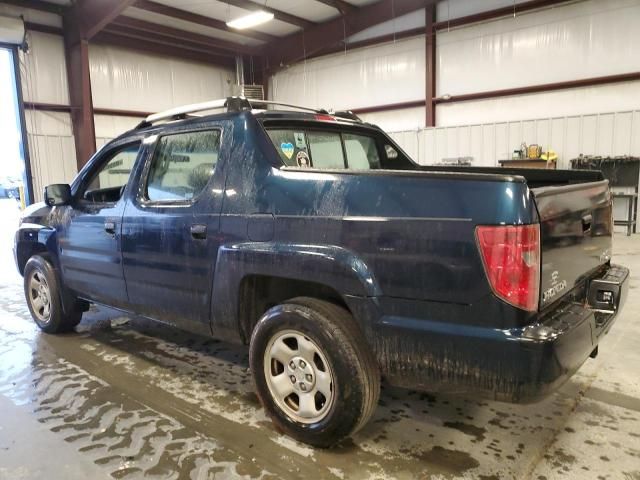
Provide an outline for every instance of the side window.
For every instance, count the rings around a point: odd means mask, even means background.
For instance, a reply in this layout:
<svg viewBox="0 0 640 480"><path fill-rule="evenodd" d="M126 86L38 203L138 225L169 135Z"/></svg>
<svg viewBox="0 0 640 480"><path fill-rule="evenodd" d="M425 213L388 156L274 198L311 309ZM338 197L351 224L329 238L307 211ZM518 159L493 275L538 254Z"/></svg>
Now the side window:
<svg viewBox="0 0 640 480"><path fill-rule="evenodd" d="M360 135L344 133L343 136L349 169L367 170L368 169L380 169L380 160L375 140L371 137Z"/></svg>
<svg viewBox="0 0 640 480"><path fill-rule="evenodd" d="M301 167L311 167L317 169L349 169L358 170L381 169L383 164L375 136L347 132L343 132L315 129L311 130L278 128L266 130L281 159L286 166Z"/></svg>
<svg viewBox="0 0 640 480"><path fill-rule="evenodd" d="M279 154L281 159L286 166L309 166L311 165L304 165L304 161L309 158L309 151L305 132L301 130L300 131L284 129L272 129L267 131L270 138Z"/></svg>
<svg viewBox="0 0 640 480"><path fill-rule="evenodd" d="M209 130L174 134L163 136L158 141L149 171L146 190L146 198L151 201L189 201L198 195L205 187L213 174L218 158L221 134L220 130Z"/></svg>
<svg viewBox="0 0 640 480"><path fill-rule="evenodd" d="M90 181L86 185L82 194L81 198L86 201L100 203L114 203L119 200L126 185L138 154L140 143L138 142L121 148L111 153L92 176Z"/></svg>
<svg viewBox="0 0 640 480"><path fill-rule="evenodd" d="M311 156L314 168L323 169L344 169L345 165L343 153L341 137L339 133L327 132L311 132L307 132L308 141L310 146Z"/></svg>

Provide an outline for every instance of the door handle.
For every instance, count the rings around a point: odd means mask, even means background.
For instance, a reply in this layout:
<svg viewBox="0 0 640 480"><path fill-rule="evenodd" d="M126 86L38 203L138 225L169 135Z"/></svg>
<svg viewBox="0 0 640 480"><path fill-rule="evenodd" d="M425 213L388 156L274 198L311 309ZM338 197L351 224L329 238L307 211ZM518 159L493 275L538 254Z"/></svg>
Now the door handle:
<svg viewBox="0 0 640 480"><path fill-rule="evenodd" d="M591 214L588 214L582 217L582 225L583 233L585 233L589 231L591 227L591 225L593 218Z"/></svg>
<svg viewBox="0 0 640 480"><path fill-rule="evenodd" d="M202 224L193 224L195 225L191 225L190 230L191 236L195 239L206 239L207 233L207 226Z"/></svg>
<svg viewBox="0 0 640 480"><path fill-rule="evenodd" d="M104 231L110 235L115 235L116 226L114 221L106 221L104 224Z"/></svg>

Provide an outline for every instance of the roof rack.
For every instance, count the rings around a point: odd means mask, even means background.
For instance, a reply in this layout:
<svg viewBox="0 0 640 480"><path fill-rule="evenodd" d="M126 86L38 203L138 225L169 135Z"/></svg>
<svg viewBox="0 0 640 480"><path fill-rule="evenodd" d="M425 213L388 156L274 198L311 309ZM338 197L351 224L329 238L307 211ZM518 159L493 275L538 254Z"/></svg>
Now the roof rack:
<svg viewBox="0 0 640 480"><path fill-rule="evenodd" d="M349 111L341 111L333 113L325 109L315 109L307 107L275 101L247 99L241 96L234 96L223 99L213 100L201 103L186 105L167 110L149 115L136 127L137 129L147 127L159 121L166 120L177 120L184 119L192 114L205 111L225 108L227 112L234 112L249 111L255 108L272 105L288 107L320 114L330 114L340 118L358 121L362 122L356 115Z"/></svg>

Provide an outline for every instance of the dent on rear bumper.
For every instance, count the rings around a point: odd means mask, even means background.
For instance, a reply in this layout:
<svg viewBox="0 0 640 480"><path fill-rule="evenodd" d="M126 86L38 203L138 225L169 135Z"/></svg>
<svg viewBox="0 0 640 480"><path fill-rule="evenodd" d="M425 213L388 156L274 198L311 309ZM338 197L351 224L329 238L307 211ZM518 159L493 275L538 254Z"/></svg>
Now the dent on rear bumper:
<svg viewBox="0 0 640 480"><path fill-rule="evenodd" d="M502 330L390 315L380 315L377 322L365 329L379 363L383 376L393 385L430 391L479 394L487 398L517 403L528 403L540 400L566 382L585 361L597 346L602 334L609 330L626 297L628 270L623 282L620 302L613 311L606 313L594 311L585 305L573 302L560 303L552 311L540 316L539 321L527 327ZM350 302L350 308L361 309L360 314L375 315L369 302Z"/></svg>

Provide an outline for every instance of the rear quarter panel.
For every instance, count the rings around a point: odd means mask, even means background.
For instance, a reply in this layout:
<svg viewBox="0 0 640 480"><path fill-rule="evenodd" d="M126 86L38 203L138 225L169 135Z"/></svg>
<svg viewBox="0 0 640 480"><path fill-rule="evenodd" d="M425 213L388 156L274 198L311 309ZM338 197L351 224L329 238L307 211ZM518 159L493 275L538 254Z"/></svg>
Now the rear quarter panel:
<svg viewBox="0 0 640 480"><path fill-rule="evenodd" d="M434 305L446 303L464 306L485 302L492 296L475 243L475 226L479 224L527 224L537 222L537 212L528 188L522 178L443 173L382 171L360 172L280 169L277 153L259 125L249 128L244 144L239 140L229 166L221 224L222 235L230 242L246 241L257 223L266 223L260 243L288 244L314 247L339 247L351 253L365 265L379 289L379 296L418 300ZM499 319L466 317L464 321L491 322ZM310 269L302 272L307 279L313 281L314 271ZM341 293L351 294L339 283L333 286ZM279 275L276 263L272 268L272 275ZM446 317L453 318L456 314L446 313ZM423 313L430 311L426 303Z"/></svg>

